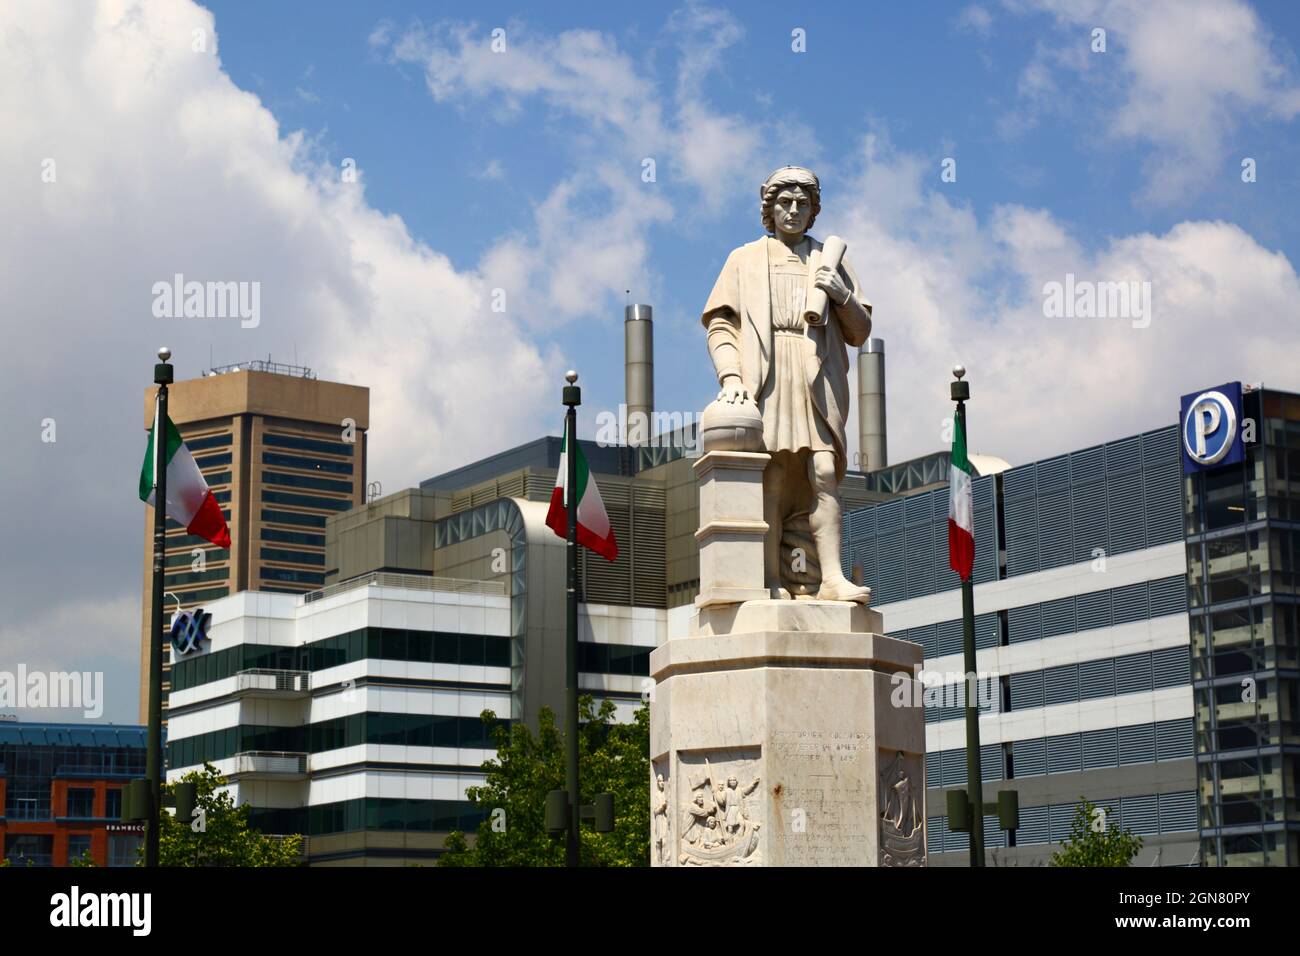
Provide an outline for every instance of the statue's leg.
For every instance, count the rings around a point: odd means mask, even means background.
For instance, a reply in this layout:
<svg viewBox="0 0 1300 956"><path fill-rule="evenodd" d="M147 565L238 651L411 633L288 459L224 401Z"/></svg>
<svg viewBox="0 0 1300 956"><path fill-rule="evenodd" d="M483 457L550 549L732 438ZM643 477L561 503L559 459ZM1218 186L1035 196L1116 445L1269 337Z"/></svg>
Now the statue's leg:
<svg viewBox="0 0 1300 956"><path fill-rule="evenodd" d="M812 534L817 549L821 572L821 586L817 596L822 599L868 603L871 589L855 585L844 577L840 556L842 516L835 467L834 452L819 449L810 456L809 478L814 490L814 503L810 518Z"/></svg>
<svg viewBox="0 0 1300 956"><path fill-rule="evenodd" d="M763 497L764 519L768 526L764 540L764 573L765 583L771 599L790 599L790 594L781 584L781 545L786 467L786 454L778 452L772 455L764 470L763 481Z"/></svg>

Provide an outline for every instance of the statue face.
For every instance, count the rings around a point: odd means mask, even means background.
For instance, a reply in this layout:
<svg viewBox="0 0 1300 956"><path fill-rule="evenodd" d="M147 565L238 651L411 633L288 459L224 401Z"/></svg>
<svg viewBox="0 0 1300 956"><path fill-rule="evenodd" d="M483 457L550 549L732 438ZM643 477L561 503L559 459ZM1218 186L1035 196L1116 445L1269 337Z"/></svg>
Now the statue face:
<svg viewBox="0 0 1300 956"><path fill-rule="evenodd" d="M730 776L727 782L729 787L734 788L738 786L738 782L736 777Z"/></svg>
<svg viewBox="0 0 1300 956"><path fill-rule="evenodd" d="M800 185L783 187L776 197L773 210L774 223L778 232L791 236L800 236L807 230L812 211L811 198Z"/></svg>

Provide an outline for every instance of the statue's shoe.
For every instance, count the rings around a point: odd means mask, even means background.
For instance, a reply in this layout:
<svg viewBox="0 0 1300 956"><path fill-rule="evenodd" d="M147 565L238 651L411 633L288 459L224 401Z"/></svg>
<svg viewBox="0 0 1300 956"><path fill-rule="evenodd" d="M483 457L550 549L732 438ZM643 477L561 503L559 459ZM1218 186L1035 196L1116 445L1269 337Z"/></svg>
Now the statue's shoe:
<svg viewBox="0 0 1300 956"><path fill-rule="evenodd" d="M769 599L774 600L791 600L791 593L785 588L778 585L768 585Z"/></svg>
<svg viewBox="0 0 1300 956"><path fill-rule="evenodd" d="M871 591L869 587L856 585L843 577L836 581L823 581L817 595L817 599L860 603L865 605L870 602Z"/></svg>

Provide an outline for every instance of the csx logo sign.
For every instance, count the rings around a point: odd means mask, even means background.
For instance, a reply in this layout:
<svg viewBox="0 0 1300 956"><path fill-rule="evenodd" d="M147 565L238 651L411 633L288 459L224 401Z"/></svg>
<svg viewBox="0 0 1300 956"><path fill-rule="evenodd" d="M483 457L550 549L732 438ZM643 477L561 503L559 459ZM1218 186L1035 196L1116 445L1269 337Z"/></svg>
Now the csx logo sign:
<svg viewBox="0 0 1300 956"><path fill-rule="evenodd" d="M1239 383L1230 383L1220 387L1184 397L1182 401L1181 429L1185 471L1194 471L1209 467L1240 462L1243 457L1240 410L1241 406L1241 388Z"/></svg>
<svg viewBox="0 0 1300 956"><path fill-rule="evenodd" d="M170 640L174 651L178 656L183 656L199 648L200 642L207 639L207 628L212 614L201 609L182 611L174 616L170 631Z"/></svg>

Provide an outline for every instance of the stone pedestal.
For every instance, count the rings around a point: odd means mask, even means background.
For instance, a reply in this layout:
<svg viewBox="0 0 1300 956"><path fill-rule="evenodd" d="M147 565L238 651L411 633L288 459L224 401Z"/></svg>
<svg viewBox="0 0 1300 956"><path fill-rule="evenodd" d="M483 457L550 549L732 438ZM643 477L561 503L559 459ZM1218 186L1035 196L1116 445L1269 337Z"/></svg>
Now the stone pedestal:
<svg viewBox="0 0 1300 956"><path fill-rule="evenodd" d="M694 466L699 486L699 528L696 535L700 550L700 593L696 600L696 607L731 604L768 597L763 578L763 548L767 525L763 518L762 477L770 456L765 453L734 451L711 451L700 458Z"/></svg>
<svg viewBox="0 0 1300 956"><path fill-rule="evenodd" d="M911 682L923 658L920 646L883 635L880 612L841 602L766 599L730 605L706 605L697 611L693 635L670 640L652 653L650 668L656 683L651 722L652 864L656 866L729 865L798 866L925 866L924 725L918 685Z"/></svg>
<svg viewBox="0 0 1300 956"><path fill-rule="evenodd" d="M762 418L753 405L718 402L706 409L700 429L706 453L695 465L699 489L700 590L688 636L673 639L652 651L649 670L656 683L651 711L651 837L653 866L925 866L925 730L917 672L922 664L922 647L884 635L881 614L862 604L836 601L771 599L764 583L763 473L771 456L751 449L762 447Z"/></svg>

